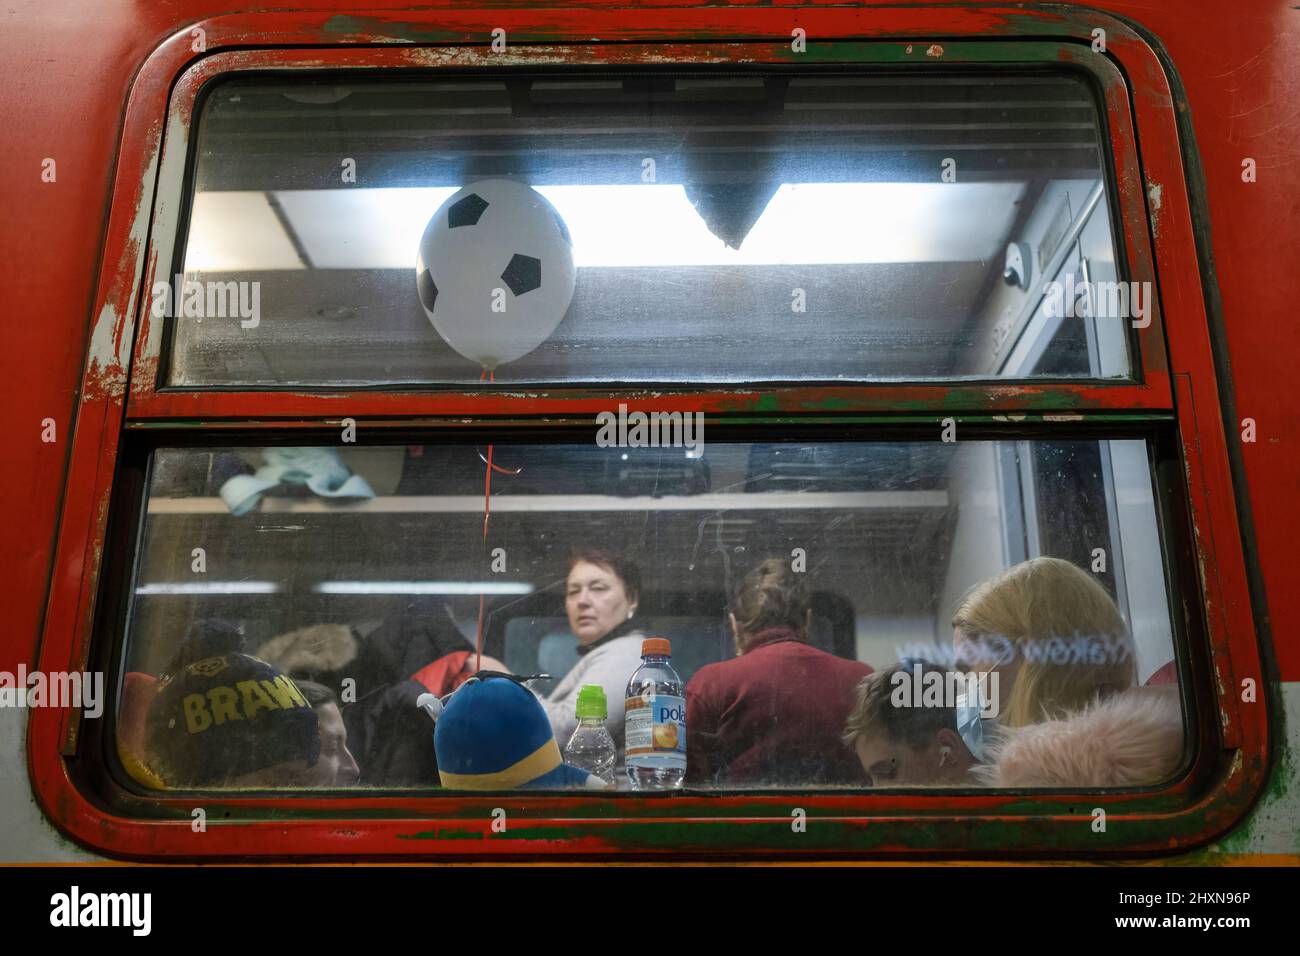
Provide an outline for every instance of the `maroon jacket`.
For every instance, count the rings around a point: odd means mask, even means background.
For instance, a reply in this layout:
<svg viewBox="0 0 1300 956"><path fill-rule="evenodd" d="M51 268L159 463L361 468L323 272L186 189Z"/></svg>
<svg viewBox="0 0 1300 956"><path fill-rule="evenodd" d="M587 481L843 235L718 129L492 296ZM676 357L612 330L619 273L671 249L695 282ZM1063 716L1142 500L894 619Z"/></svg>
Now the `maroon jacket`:
<svg viewBox="0 0 1300 956"><path fill-rule="evenodd" d="M873 670L864 663L843 659L806 644L792 629L774 628L758 633L743 657L702 667L686 686L688 782L695 785L792 786L851 784L863 779L856 755L839 740L853 703L855 686Z"/></svg>

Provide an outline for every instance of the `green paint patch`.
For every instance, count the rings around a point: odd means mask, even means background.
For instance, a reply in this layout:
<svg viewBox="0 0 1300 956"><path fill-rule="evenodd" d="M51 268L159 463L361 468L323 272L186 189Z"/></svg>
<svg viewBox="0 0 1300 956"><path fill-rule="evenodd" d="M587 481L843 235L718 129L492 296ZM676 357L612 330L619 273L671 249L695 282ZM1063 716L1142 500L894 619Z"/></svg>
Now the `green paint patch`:
<svg viewBox="0 0 1300 956"><path fill-rule="evenodd" d="M466 42L466 34L462 31L452 31L406 21L392 21L371 17L364 17L348 14L337 14L328 18L323 27L325 32L336 36L357 37L369 39L378 38L397 43L441 44ZM511 44L544 42L555 43L573 39L572 31L554 30L544 31L520 30L510 32L506 40ZM481 38L483 45L487 44L492 37L485 32Z"/></svg>
<svg viewBox="0 0 1300 956"><path fill-rule="evenodd" d="M1266 783L1261 798L1243 824L1219 840L1210 852L1211 856L1258 853L1300 852L1300 825L1295 825L1300 797L1296 784L1300 777L1297 773L1295 752L1283 741L1278 750L1278 758ZM1291 823L1282 827L1290 841L1288 845L1275 845L1278 818Z"/></svg>
<svg viewBox="0 0 1300 956"><path fill-rule="evenodd" d="M420 831L409 834L399 834L397 838L404 840L470 840L481 841L485 838L483 833L476 831L445 828L441 829Z"/></svg>

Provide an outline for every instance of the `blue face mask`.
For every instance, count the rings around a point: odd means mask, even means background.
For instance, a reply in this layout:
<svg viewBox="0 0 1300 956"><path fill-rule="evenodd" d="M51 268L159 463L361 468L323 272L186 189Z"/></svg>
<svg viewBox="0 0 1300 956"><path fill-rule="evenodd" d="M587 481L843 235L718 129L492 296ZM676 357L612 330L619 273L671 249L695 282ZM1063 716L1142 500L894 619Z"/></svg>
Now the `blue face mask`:
<svg viewBox="0 0 1300 956"><path fill-rule="evenodd" d="M978 685L973 695L959 694L957 698L955 713L957 729L965 744L977 762L984 762L984 730L981 715L984 708L982 698L981 689Z"/></svg>

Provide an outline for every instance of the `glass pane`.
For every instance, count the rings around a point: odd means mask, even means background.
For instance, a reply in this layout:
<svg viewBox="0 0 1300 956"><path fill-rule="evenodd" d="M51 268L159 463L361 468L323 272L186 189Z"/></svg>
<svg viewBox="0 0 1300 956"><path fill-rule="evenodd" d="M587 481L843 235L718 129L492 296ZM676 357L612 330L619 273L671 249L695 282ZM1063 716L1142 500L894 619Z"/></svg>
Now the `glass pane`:
<svg viewBox="0 0 1300 956"><path fill-rule="evenodd" d="M174 280L154 286L153 314L173 316L169 382L181 386L276 386L478 382L490 370L498 382L735 382L1129 377L1128 321L1106 310L1145 308L1150 299L1096 295L1091 313L1077 292L1086 281L1118 285L1099 118L1091 89L1073 75L605 74L440 79L248 78L221 82L201 101L191 194Z"/></svg>
<svg viewBox="0 0 1300 956"><path fill-rule="evenodd" d="M1183 730L1148 451L1143 440L1087 440L1008 442L712 443L692 449L581 445L496 445L486 539L483 488L488 449L469 446L161 449L154 454L119 697L119 750L127 769L150 788L574 788L606 780L620 790L677 783L689 788L1082 787L1158 785L1183 765ZM649 638L663 638L672 670L645 691L635 677ZM470 681L481 620L486 670L510 674ZM1083 738L1101 750L1070 751ZM1050 761L1036 748L1053 739ZM1120 752L1149 754L1135 765Z"/></svg>

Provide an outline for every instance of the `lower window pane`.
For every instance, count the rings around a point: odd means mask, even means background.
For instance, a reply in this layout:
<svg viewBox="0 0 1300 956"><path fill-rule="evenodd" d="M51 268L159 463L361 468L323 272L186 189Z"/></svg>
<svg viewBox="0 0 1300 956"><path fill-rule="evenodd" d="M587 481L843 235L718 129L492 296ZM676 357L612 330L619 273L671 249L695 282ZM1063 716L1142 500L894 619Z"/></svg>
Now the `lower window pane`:
<svg viewBox="0 0 1300 956"><path fill-rule="evenodd" d="M1184 762L1184 731L1147 442L1094 440L834 443L715 443L669 448L544 445L162 449L154 452L119 695L117 749L126 770L146 789L594 790L932 787L1054 788L1150 786L1172 779ZM485 522L484 483L490 461L491 509Z"/></svg>

